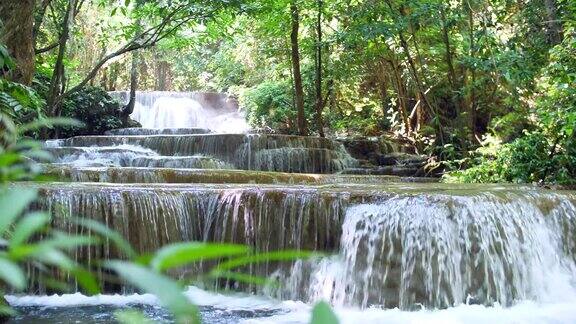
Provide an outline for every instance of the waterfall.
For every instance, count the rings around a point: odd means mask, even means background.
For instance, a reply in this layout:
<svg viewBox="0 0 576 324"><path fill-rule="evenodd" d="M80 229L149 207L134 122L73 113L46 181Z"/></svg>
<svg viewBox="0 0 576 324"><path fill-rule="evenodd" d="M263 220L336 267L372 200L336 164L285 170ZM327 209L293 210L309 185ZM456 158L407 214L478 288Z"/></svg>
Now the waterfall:
<svg viewBox="0 0 576 324"><path fill-rule="evenodd" d="M310 261L300 261L289 267L266 263L249 269L255 274L280 278L287 284L278 290L263 287L263 291L278 297L308 301L329 300L335 305L368 307L376 305L413 309L419 305L442 308L467 303L512 305L518 300L555 301L567 291L575 291L576 213L576 195L572 193L552 193L535 190L486 187L479 187L479 191L460 189L447 190L447 186L436 184L389 185L388 191L377 185L315 187L309 186L245 185L234 188L218 185L163 187L131 185L113 186L87 184L65 187L44 187L42 204L64 221L68 215L83 215L100 221L123 234L141 252L152 251L167 243L193 240L242 243L263 251L291 248L327 251L331 256ZM99 251L85 251L80 258L111 257L115 255L98 255Z"/></svg>
<svg viewBox="0 0 576 324"><path fill-rule="evenodd" d="M141 92L133 117L146 127L113 130L102 136L82 136L46 142L45 147L54 157L53 163L41 165L45 174L64 182L18 185L39 187L40 199L33 208L49 210L58 229L75 234L91 234L69 221L70 216L81 216L95 220L120 233L140 253L150 253L168 244L186 241L226 242L244 244L260 252L294 249L322 252L316 258L292 262L264 262L240 269L248 274L278 279L280 285L256 286L224 280L205 284L218 289L234 289L284 300L301 301L309 305L325 299L338 309L360 309L364 315L383 308L389 318L392 312L444 309L452 314L477 303L480 311L512 310L528 303L567 307L576 303L576 192L547 190L515 185L462 185L435 183L429 179L378 175L386 170L367 171L365 158L353 159L341 142L328 138L267 134L248 134L234 131L234 119L223 121L231 115L238 116L237 104L220 94ZM82 262L123 257L112 244L105 242L101 247L83 247L75 251L73 257ZM406 156L404 165L390 165L382 168L421 168L422 158ZM195 275L206 269L207 263L176 270L173 275ZM102 289L109 292L127 288L103 282ZM42 279L30 288L32 292L46 292ZM569 312L566 318L576 318L576 312ZM115 93L118 97L126 99L126 93ZM397 170L395 174L416 174ZM32 272L31 278L41 278Z"/></svg>
<svg viewBox="0 0 576 324"><path fill-rule="evenodd" d="M131 118L137 121L145 128L156 129L189 128L203 128L222 133L244 133L248 131L249 127L242 112L238 111L238 106L235 100L222 94L214 93L190 92L145 91L136 93L136 103ZM111 92L111 95L125 102L129 101L129 92L124 91L120 92Z"/></svg>
<svg viewBox="0 0 576 324"><path fill-rule="evenodd" d="M348 154L341 143L328 139L322 138L282 135L230 134L186 134L184 135L127 135L85 136L75 137L56 142L51 142L49 149L59 157L73 154L68 158L61 159L57 162L63 162L79 160L74 154L74 148L80 148L85 151L108 151L112 148L129 148L133 150L153 150L157 155L162 156L162 160L156 159L158 163L149 165L120 163L120 166L155 166L176 167L182 160L182 156L196 156L201 155L221 160L223 166L232 166L237 169L307 173L334 173L356 165L357 161ZM195 167L190 164L181 167ZM217 163L212 167L218 167Z"/></svg>
<svg viewBox="0 0 576 324"><path fill-rule="evenodd" d="M335 305L355 305L363 308L380 305L387 308L415 309L421 306L441 308L467 303L511 305L518 301L533 300L542 302L559 301L576 297L575 237L576 209L573 196L568 200L561 195L536 193L494 194L489 192L472 196L398 196L376 203L354 205L346 210L338 254L309 263L299 262L297 271L291 271L284 280L292 284L279 294L283 297L303 299L308 301L329 300Z"/></svg>

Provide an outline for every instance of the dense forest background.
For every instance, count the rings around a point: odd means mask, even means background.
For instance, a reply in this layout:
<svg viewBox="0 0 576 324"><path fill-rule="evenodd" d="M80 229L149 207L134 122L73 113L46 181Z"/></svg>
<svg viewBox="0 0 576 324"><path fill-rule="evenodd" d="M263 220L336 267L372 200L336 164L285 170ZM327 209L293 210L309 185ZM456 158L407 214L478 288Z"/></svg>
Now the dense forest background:
<svg viewBox="0 0 576 324"><path fill-rule="evenodd" d="M218 91L237 97L256 131L321 136L366 136L411 144L418 153L430 156L428 169L446 171L445 181L575 183L576 174L576 2L571 0L473 0L451 1L421 0L278 0L238 1L181 0L165 1L127 0L3 0L0 4L2 27L0 59L4 74L0 84L0 107L18 123L50 117L74 117L87 123L84 132L97 133L128 124L134 101L123 107L106 95L106 90ZM30 135L39 137L72 136L79 131L65 127Z"/></svg>

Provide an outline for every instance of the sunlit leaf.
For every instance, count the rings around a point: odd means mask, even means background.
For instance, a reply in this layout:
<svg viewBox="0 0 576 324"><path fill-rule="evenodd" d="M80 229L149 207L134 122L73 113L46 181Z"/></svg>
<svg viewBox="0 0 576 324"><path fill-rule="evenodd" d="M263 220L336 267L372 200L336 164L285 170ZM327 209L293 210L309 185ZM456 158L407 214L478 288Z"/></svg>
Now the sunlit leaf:
<svg viewBox="0 0 576 324"><path fill-rule="evenodd" d="M158 271L180 266L195 262L202 260L246 254L249 250L246 246L241 245L193 242L186 242L184 243L179 243L166 246L159 250L154 257L151 262L152 267Z"/></svg>
<svg viewBox="0 0 576 324"><path fill-rule="evenodd" d="M18 246L27 241L32 235L36 233L45 226L50 221L50 216L46 213L40 212L36 212L27 215L20 220L16 226L12 234L10 241L10 247Z"/></svg>
<svg viewBox="0 0 576 324"><path fill-rule="evenodd" d="M33 189L11 189L0 193L0 234L2 234L6 229L27 207L36 197L37 191Z"/></svg>
<svg viewBox="0 0 576 324"><path fill-rule="evenodd" d="M240 273L236 272L220 271L212 271L210 274L211 277L228 279L247 284L251 284L259 286L272 286L270 285L276 286L278 282L274 279L272 279L265 277L255 276L248 274Z"/></svg>
<svg viewBox="0 0 576 324"><path fill-rule="evenodd" d="M330 306L325 302L319 302L314 306L312 313L312 317L311 324L338 324L339 320L332 310Z"/></svg>
<svg viewBox="0 0 576 324"><path fill-rule="evenodd" d="M304 259L312 257L320 256L322 254L315 252L296 250L286 250L284 251L277 251L265 253L261 253L232 259L228 261L223 262L216 267L215 271L221 271L228 270L251 264L274 261L294 261L300 259Z"/></svg>
<svg viewBox="0 0 576 324"><path fill-rule="evenodd" d="M18 290L23 290L26 286L26 278L24 274L18 265L4 258L0 258L0 279L14 288Z"/></svg>
<svg viewBox="0 0 576 324"><path fill-rule="evenodd" d="M150 324L154 323L151 319L147 318L143 313L136 310L125 310L121 311L118 311L114 313L116 319L119 323L124 324Z"/></svg>
<svg viewBox="0 0 576 324"><path fill-rule="evenodd" d="M87 294L92 295L100 293L100 290L98 282L95 276L90 272L80 267L76 267L70 272L73 274L77 281Z"/></svg>
<svg viewBox="0 0 576 324"><path fill-rule="evenodd" d="M127 262L117 261L107 262L107 266L116 272L123 280L145 292L153 294L159 299L162 305L171 311L174 315L179 323L200 323L200 318L197 308L184 295L181 287L175 282L169 278L161 274L156 273L144 267Z"/></svg>
<svg viewBox="0 0 576 324"><path fill-rule="evenodd" d="M86 228L110 240L129 258L134 258L137 254L133 249L129 243L117 232L110 229L104 225L96 221L86 218L76 218L71 221Z"/></svg>

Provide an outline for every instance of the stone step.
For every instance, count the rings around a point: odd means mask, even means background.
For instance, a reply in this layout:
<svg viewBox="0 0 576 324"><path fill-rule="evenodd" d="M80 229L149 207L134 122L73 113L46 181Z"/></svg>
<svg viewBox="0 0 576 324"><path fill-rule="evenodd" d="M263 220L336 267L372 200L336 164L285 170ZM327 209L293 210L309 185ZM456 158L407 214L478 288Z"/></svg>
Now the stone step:
<svg viewBox="0 0 576 324"><path fill-rule="evenodd" d="M132 183L228 183L232 184L243 183L266 184L345 184L350 183L383 184L395 182L437 182L439 179L431 178L397 177L398 176L375 175L315 174L291 173L260 171L232 170L224 169L202 169L146 168L124 167L81 168L57 165L43 165L45 174L65 181L86 182Z"/></svg>
<svg viewBox="0 0 576 324"><path fill-rule="evenodd" d="M113 136L134 135L184 135L203 134L207 134L212 132L208 129L200 128L167 128L163 129L145 128L138 128L126 128L111 130L106 132L105 135Z"/></svg>
<svg viewBox="0 0 576 324"><path fill-rule="evenodd" d="M46 147L80 147L127 145L139 146L150 149L162 156L191 156L200 155L213 157L231 165L236 169L306 173L336 173L346 168L356 166L357 161L350 156L340 143L326 138L283 135L223 134L198 134L196 135L155 135L85 136L75 137L63 140L47 142Z"/></svg>

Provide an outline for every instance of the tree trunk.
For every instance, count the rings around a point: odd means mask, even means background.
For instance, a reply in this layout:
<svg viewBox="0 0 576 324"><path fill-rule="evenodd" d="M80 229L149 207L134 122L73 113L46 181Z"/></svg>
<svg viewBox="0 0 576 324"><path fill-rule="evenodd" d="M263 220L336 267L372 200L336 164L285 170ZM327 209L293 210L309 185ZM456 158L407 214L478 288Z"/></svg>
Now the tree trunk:
<svg viewBox="0 0 576 324"><path fill-rule="evenodd" d="M547 20L548 29L547 31L550 44L554 45L559 44L562 40L562 25L558 17L557 9L557 5L555 0L544 0L545 8L546 6Z"/></svg>
<svg viewBox="0 0 576 324"><path fill-rule="evenodd" d="M52 0L42 0L39 5L36 12L34 21L33 32L33 43L35 50L36 48L37 38L46 13L48 7Z"/></svg>
<svg viewBox="0 0 576 324"><path fill-rule="evenodd" d="M134 110L136 102L136 93L138 85L138 67L140 59L140 51L136 50L132 52L131 68L130 75L130 84L129 101L123 109L123 117L126 123L127 123L130 114L132 114ZM142 23L140 18L138 18L136 24L139 32L141 32L142 27ZM142 0L136 0L136 9L139 9L142 5Z"/></svg>
<svg viewBox="0 0 576 324"><path fill-rule="evenodd" d="M17 67L12 71L9 76L12 81L28 85L31 84L34 73L34 44L33 37L35 0L2 0L0 3L0 19L3 24L0 37L0 42L5 44L10 54L14 59Z"/></svg>
<svg viewBox="0 0 576 324"><path fill-rule="evenodd" d="M470 91L467 95L465 101L465 106L467 110L467 126L469 130L469 138L470 142L476 142L476 90L475 92L476 71L473 66L470 70L470 77L471 79L469 85ZM474 29L473 12L470 2L467 0L466 3L468 17L469 41L469 54L470 58L474 58L475 54L475 42Z"/></svg>
<svg viewBox="0 0 576 324"><path fill-rule="evenodd" d="M322 0L318 0L317 3L318 7L316 27L317 38L316 51L315 83L316 93L316 100L315 104L316 108L316 121L318 132L320 137L325 137L324 130L322 115L323 108L322 87L322 29L321 25L322 13L322 9L323 5Z"/></svg>
<svg viewBox="0 0 576 324"><path fill-rule="evenodd" d="M388 62L393 72L394 82L396 90L398 101L397 107L400 115L404 124L404 133L406 136L410 136L412 132L411 122L409 118L406 100L406 93L403 79L401 74L399 70L398 63L394 60L387 61Z"/></svg>
<svg viewBox="0 0 576 324"><path fill-rule="evenodd" d="M298 41L299 31L299 11L296 0L292 0L290 5L291 15L291 52L292 66L294 78L294 84L295 102L297 110L297 115L298 133L301 135L307 135L306 122L304 110L304 98L302 80L300 66L299 45Z"/></svg>
<svg viewBox="0 0 576 324"><path fill-rule="evenodd" d="M445 48L445 58L448 69L447 78L448 76L448 81L453 91L457 91L457 79L453 63L452 57L453 55L450 43L449 33L443 5L440 5L440 15L442 26L442 36Z"/></svg>
<svg viewBox="0 0 576 324"><path fill-rule="evenodd" d="M131 69L130 78L130 86L129 101L123 110L123 116L127 121L129 115L133 113L136 101L136 94L138 83L138 70L139 52L135 50L132 55Z"/></svg>
<svg viewBox="0 0 576 324"><path fill-rule="evenodd" d="M120 72L120 64L117 62L115 62L109 65L109 74L107 79L108 83L107 87L108 91L116 91L117 89L117 83Z"/></svg>
<svg viewBox="0 0 576 324"><path fill-rule="evenodd" d="M170 66L168 62L163 60L161 60L157 62L156 70L157 68L156 74L157 72L156 83L156 90L161 91L165 91L169 90L171 86L170 81Z"/></svg>
<svg viewBox="0 0 576 324"><path fill-rule="evenodd" d="M51 80L47 103L50 116L55 117L59 116L60 108L59 96L64 92L64 60L66 51L66 47L70 34L70 30L73 18L75 16L74 11L76 8L76 0L70 0L67 10L62 23L62 34L59 43L59 48L54 70Z"/></svg>
<svg viewBox="0 0 576 324"><path fill-rule="evenodd" d="M440 143L444 144L444 136L441 123L439 122L440 118L435 108L428 99L424 85L420 77L413 57L406 39L403 32L399 29L398 36L408 64L408 69L411 73L417 88L419 106L415 107L418 109L422 109L422 103L431 117L438 118L437 129L437 133ZM385 1L393 14L395 10L390 0ZM404 12L401 10L397 10L398 14L404 16ZM419 114L419 118L423 118L424 112Z"/></svg>

